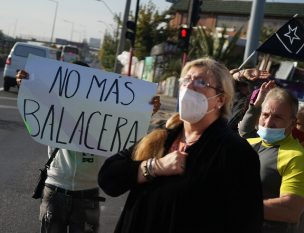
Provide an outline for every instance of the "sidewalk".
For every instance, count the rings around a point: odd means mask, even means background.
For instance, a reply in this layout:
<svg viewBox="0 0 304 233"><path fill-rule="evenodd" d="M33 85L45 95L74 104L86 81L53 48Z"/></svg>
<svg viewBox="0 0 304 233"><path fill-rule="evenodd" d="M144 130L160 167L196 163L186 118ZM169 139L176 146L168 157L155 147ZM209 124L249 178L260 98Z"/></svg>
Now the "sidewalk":
<svg viewBox="0 0 304 233"><path fill-rule="evenodd" d="M161 106L158 112L153 115L152 117L150 126L149 131L157 127L166 122L167 119L176 112L176 108L177 100L175 97L172 97L164 95L160 95L160 98Z"/></svg>

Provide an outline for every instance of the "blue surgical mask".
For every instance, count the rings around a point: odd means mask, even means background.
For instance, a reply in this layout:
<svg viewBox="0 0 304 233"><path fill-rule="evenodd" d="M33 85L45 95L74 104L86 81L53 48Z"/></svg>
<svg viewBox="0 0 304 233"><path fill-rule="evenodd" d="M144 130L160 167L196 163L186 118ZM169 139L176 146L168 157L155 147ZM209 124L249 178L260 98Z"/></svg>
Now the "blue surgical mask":
<svg viewBox="0 0 304 233"><path fill-rule="evenodd" d="M268 143L272 144L285 138L285 128L267 128L259 125L259 127L257 133L262 139Z"/></svg>

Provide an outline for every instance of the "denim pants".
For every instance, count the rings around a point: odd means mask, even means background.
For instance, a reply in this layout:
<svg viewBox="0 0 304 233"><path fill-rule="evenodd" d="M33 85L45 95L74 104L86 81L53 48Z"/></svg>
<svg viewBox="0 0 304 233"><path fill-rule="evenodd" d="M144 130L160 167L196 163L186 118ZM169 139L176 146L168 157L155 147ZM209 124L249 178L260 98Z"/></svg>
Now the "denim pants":
<svg viewBox="0 0 304 233"><path fill-rule="evenodd" d="M95 200L76 198L55 191L45 186L42 201L40 207L40 215L39 219L41 222L41 233L98 233L100 209L99 208L99 202ZM98 196L98 190L96 190L96 196Z"/></svg>

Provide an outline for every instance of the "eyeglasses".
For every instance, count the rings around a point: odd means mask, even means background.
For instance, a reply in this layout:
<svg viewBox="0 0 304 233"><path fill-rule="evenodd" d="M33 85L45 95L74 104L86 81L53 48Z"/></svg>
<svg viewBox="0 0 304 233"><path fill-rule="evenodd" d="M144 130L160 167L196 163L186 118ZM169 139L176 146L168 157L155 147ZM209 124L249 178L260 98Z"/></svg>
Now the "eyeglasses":
<svg viewBox="0 0 304 233"><path fill-rule="evenodd" d="M217 91L222 93L224 91L220 88L218 88L214 86L210 85L211 84L207 82L202 79L193 79L189 76L185 76L187 77L181 78L179 79L179 83L182 85L187 85L192 82L194 86L194 87L199 88L211 88Z"/></svg>

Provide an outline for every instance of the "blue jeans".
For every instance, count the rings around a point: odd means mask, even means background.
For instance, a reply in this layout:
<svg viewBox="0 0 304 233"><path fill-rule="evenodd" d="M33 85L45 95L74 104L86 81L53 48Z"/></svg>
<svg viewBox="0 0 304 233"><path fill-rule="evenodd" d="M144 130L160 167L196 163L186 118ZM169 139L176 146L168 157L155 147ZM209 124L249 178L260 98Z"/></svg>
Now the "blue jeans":
<svg viewBox="0 0 304 233"><path fill-rule="evenodd" d="M56 191L49 188L45 186L42 201L40 207L40 215L39 219L41 222L41 233L97 233L99 226L99 214L100 216L99 202L95 200L86 199L82 198L75 198ZM96 189L96 196L98 196L98 189Z"/></svg>

